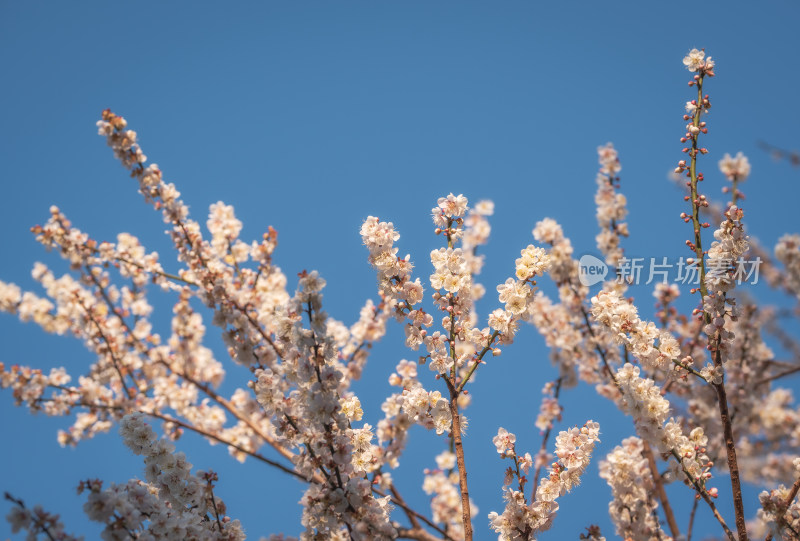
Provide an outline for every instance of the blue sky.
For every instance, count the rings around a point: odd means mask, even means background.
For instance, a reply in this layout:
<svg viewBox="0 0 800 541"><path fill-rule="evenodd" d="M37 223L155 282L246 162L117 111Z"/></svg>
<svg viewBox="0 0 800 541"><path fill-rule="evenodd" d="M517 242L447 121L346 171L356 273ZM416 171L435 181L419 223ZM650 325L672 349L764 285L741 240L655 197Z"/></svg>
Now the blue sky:
<svg viewBox="0 0 800 541"><path fill-rule="evenodd" d="M645 2L442 2L84 3L28 3L0 1L0 154L4 194L0 201L0 279L33 289L30 268L37 259L63 270L56 255L45 253L27 230L47 219L49 206L56 203L76 225L101 241L127 230L174 264L160 218L144 203L93 127L106 106L127 118L149 156L181 190L196 219L204 223L208 205L220 200L233 205L244 224L243 239L257 238L270 224L280 232L277 262L290 278L303 269L318 269L327 280L326 309L335 318L352 323L365 299L375 296L375 281L357 231L368 214L394 222L401 234L400 253L410 253L423 277L428 274L427 253L438 245L428 213L438 197L452 192L496 202L492 236L481 281L490 291L513 272L513 260L530 241L533 224L547 215L561 222L578 253L595 252L594 184L597 146L613 140L623 162L622 188L629 200L631 237L625 243L629 255L680 257L689 231L676 216L686 208L666 174L680 158L683 104L693 97L681 59L691 47L704 47L717 60L717 76L707 86L713 105L709 120L706 193L716 197L723 183L715 164L725 152L745 151L754 171L745 187L748 230L771 247L784 231L798 231L799 172L758 150L759 139L788 148L800 148L800 108L797 104L798 6L792 2L711 2L686 6ZM119 482L141 474L141 465L111 433L72 450L59 449L54 433L66 420L35 417L13 407L10 393L1 393L0 488L63 515L69 530L94 537L72 488L86 476ZM472 493L481 509L476 519L480 539L491 539L485 514L501 508L502 464L490 440L500 425L518 434L519 449L535 451L541 440L534 423L543 383L556 377L536 330L526 326L516 344L478 374L466 445ZM226 450L189 438L179 444L198 468L213 467L221 472L220 494L254 539L272 532L298 533L301 486L282 474L228 459ZM633 430L630 423L584 385L566 395L563 429L591 418L600 422L603 439L583 486L563 499L554 528L544 539L576 538L586 525L599 522L608 538L614 533L605 512L610 490L596 475L596 462ZM0 320L0 362L65 367L77 374L92 360L79 343L68 338L50 337L5 315ZM399 359L414 356L403 347L400 329L394 328L374 352L358 392L367 407L365 419L375 425L387 378ZM445 441L415 429L407 458L395 475L407 500L422 509L427 507L421 476ZM692 496L683 487L672 487L673 504L684 518ZM708 513L701 508L696 534L717 533ZM636 292L641 310L648 315L653 299L645 289ZM231 370L227 386L243 385L245 375ZM745 505L749 516L756 512L753 488ZM157 323L168 324L169 304L165 301ZM215 335L211 338L220 359L226 358ZM485 315L494 305L491 299L479 306ZM720 493L727 493L727 479L719 477ZM0 522L0 538L9 535L8 525Z"/></svg>

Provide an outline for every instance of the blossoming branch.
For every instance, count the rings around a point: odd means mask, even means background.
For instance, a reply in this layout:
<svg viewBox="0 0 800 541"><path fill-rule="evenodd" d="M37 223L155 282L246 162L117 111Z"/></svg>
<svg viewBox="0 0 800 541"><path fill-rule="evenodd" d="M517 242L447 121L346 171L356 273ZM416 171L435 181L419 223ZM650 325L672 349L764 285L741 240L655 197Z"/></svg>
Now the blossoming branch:
<svg viewBox="0 0 800 541"><path fill-rule="evenodd" d="M0 309L51 334L74 336L83 342L94 360L81 371L0 364L0 385L32 412L71 419L57 440L69 447L116 427L128 449L144 458L144 478L109 484L95 479L78 480L88 518L103 525L103 539L178 540L244 540L245 529L216 489L218 473L194 469L178 446L187 431L226 448L235 460L269 467L303 484L299 533L300 540L469 540L485 536L475 531L487 527L504 540L533 540L549 530L598 451L600 476L610 486L608 511L617 535L627 540L690 539L697 512L706 512L730 541L764 538L800 539L797 493L800 488L800 415L781 379L800 371L800 345L781 325L774 309L737 290L737 262L751 253L763 258L767 285L800 300L800 235L791 232L778 240L773 254L749 235L742 184L752 172L747 156L725 154L719 165L727 201L717 202L701 191L711 100L706 90L716 66L704 50L692 49L684 59L694 96L683 105L683 154L674 173L685 185L684 209L679 218L691 227L686 243L700 283L690 290L692 309L683 314L677 284L655 284L655 320L642 318L629 280L609 278L592 293L564 224L541 216L502 280L488 288L479 282L495 204L451 193L438 199L430 214L440 246L429 252L430 267L400 253L400 233L393 222L368 215L359 228L367 259L377 275L376 297L365 301L356 322L349 326L330 317L322 305L326 281L317 271L300 271L294 292L275 258L279 234L271 228L255 241L245 241L233 208L221 202L211 205L204 230L160 168L148 160L126 119L106 109L96 127L147 203L162 216L178 259L178 268L169 269L133 235L122 232L113 242L91 238L54 205L45 224L31 229L39 243L68 261L70 271L59 277L43 263L35 263L32 277L42 286L44 296L0 281ZM518 449L516 435L498 418L495 434L467 433L475 379L498 362L513 362L513 340L531 324L544 339L557 377L544 383L541 403L530 423L542 431L538 449ZM620 269L626 259L628 203L622 189L620 152L610 143L598 147L596 262ZM562 396L579 385L592 388L627 416L629 436L602 451L598 421L572 427L562 425ZM428 497L429 508L412 507L393 479L417 425L441 438L420 487ZM7 493L10 528L31 538L72 539L59 517ZM394 371L367 365L372 345L383 338L392 320L403 328L407 353L398 352ZM497 478L505 507L480 515L467 475ZM387 378L392 388L378 412L367 411L352 386L361 377ZM170 329L157 333L148 292L155 287L174 298ZM500 462L478 467L463 445L467 436L495 446ZM219 387L232 363L247 368L251 377L226 394ZM204 344L210 320L225 343L224 360ZM745 505L742 486L746 481L764 488L758 501ZM669 498L677 496L693 503L689 517L678 516ZM586 524L581 539L605 540L598 525ZM788 362L776 358L772 336L792 355ZM539 290L538 280L552 281L551 295ZM715 503L724 489L733 505ZM684 485L667 493L669 483ZM291 539L275 533L271 541Z"/></svg>

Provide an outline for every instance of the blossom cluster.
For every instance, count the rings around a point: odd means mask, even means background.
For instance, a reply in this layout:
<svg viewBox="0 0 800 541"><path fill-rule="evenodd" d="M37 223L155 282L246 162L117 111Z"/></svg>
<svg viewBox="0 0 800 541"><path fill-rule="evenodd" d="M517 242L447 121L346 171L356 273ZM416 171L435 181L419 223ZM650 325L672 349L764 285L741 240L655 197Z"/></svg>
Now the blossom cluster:
<svg viewBox="0 0 800 541"><path fill-rule="evenodd" d="M491 528L499 534L498 538L503 541L524 540L534 539L536 534L550 528L559 506L556 500L568 492L580 482L580 478L588 465L595 445L599 440L599 424L588 420L582 428L574 427L567 431L562 431L557 435L555 453L559 460L551 464L548 476L541 479L535 491L533 502L529 504L523 491L504 487L505 509L502 513L493 512L489 514ZM494 441L502 457L513 451L514 436L501 429ZM525 466L530 467L529 454Z"/></svg>
<svg viewBox="0 0 800 541"><path fill-rule="evenodd" d="M606 262L610 265L616 265L623 256L623 251L620 245L620 239L629 235L627 223L623 221L627 215L626 198L623 194L616 191L619 180L618 174L621 170L619 156L612 143L597 148L600 167L596 180L598 188L595 197L595 202L597 206L597 219L600 230L596 238L597 247L605 257Z"/></svg>
<svg viewBox="0 0 800 541"><path fill-rule="evenodd" d="M712 494L714 489L705 490L705 483L711 476L711 469L713 463L705 452L708 439L702 427L695 427L687 437L684 433L680 422L672 418L667 419L670 413L670 403L662 395L661 390L653 380L640 377L640 368L630 364L626 364L616 372L616 381L622 395L621 406L623 411L632 417L638 435L661 453L670 454L677 460L672 465L673 473Z"/></svg>
<svg viewBox="0 0 800 541"><path fill-rule="evenodd" d="M159 540L185 539L239 541L246 538L240 523L225 514L225 503L213 494L213 482L217 476L212 472L191 473L192 466L182 452L175 452L175 446L169 441L158 439L153 429L146 423L142 414L135 413L124 417L120 423L120 436L134 454L144 456L146 481L132 480L124 484L113 484L104 489L101 481L91 480L80 483L79 492L89 491L84 509L89 519L106 525L100 536L107 541L128 539Z"/></svg>
<svg viewBox="0 0 800 541"><path fill-rule="evenodd" d="M542 391L543 398L540 407L540 411L535 422L536 427L543 431L552 428L556 420L560 418L562 409L555 394L560 384L561 383L548 382L544 387Z"/></svg>
<svg viewBox="0 0 800 541"><path fill-rule="evenodd" d="M658 505L654 498L655 485L647 458L643 455L644 445L641 439L634 437L624 439L621 444L613 449L599 464L599 476L606 480L612 491L612 500L609 504L609 514L615 526L617 535L625 539L644 541L652 539L661 539L668 540L672 538L662 532L656 513Z"/></svg>
<svg viewBox="0 0 800 541"><path fill-rule="evenodd" d="M733 158L729 153L725 154L718 164L721 171L729 181L734 182L734 181L741 182L745 181L749 177L751 170L751 166L747 157L742 152L738 152Z"/></svg>
<svg viewBox="0 0 800 541"><path fill-rule="evenodd" d="M726 211L726 219L714 233L714 241L708 251L707 273L705 279L705 285L713 293L726 292L733 288L735 283L734 275L736 262L749 250L749 238L744 232L741 220L743 212L740 208L733 206Z"/></svg>
<svg viewBox="0 0 800 541"><path fill-rule="evenodd" d="M741 312L730 292L735 285L734 272L735 264L749 248L748 236L744 234L742 222L743 211L733 204L725 213L726 219L714 233L715 240L708 251L708 260L705 283L708 293L703 299L703 307L708 322L703 329L710 339L710 347L718 370L720 370L728 359L728 352L735 336L734 332L724 327L726 319L736 320Z"/></svg>
<svg viewBox="0 0 800 541"><path fill-rule="evenodd" d="M797 492L797 486L787 487L781 484L777 488L770 491L761 491L759 498L762 507L757 512L757 520L760 526L776 539L782 539L788 541L797 541L800 537L800 504L795 499Z"/></svg>
<svg viewBox="0 0 800 541"><path fill-rule="evenodd" d="M660 329L652 322L639 319L637 308L614 289L604 289L591 299L592 306L591 311L595 320L608 328L618 342L633 354L642 366L652 370L659 369L663 370L674 362L676 370L689 367L690 359L679 360L681 350L679 342L668 330Z"/></svg>
<svg viewBox="0 0 800 541"><path fill-rule="evenodd" d="M432 498L430 504L432 518L435 522L447 525L447 531L456 538L463 538L464 532L462 520L462 506L458 474L455 470L456 462L456 455L449 451L444 451L435 457L437 468L430 470L426 469L422 487L423 491ZM470 498L470 513L475 516L480 510Z"/></svg>

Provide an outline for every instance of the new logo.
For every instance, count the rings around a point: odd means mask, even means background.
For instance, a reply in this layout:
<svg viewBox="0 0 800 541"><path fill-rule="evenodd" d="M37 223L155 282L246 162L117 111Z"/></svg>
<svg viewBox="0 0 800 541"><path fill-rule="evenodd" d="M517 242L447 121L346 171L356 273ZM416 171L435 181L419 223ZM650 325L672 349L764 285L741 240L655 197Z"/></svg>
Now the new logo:
<svg viewBox="0 0 800 541"><path fill-rule="evenodd" d="M584 285L588 287L592 286L604 280L604 279L608 273L608 267L605 262L590 254L586 254L581 257L579 261L579 281Z"/></svg>

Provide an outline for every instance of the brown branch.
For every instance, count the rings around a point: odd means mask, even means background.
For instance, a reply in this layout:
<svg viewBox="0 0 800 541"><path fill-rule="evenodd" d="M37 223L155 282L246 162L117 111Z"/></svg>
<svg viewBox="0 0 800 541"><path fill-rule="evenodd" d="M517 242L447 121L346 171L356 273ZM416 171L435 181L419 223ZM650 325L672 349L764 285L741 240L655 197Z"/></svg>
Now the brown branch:
<svg viewBox="0 0 800 541"><path fill-rule="evenodd" d="M243 314L248 321L257 331L261 336L271 347L279 359L283 359L284 352L266 332L261 326L250 314L246 309L247 307L241 307L236 300L229 297L225 291L224 293L227 301L242 314Z"/></svg>
<svg viewBox="0 0 800 541"><path fill-rule="evenodd" d="M200 287L200 284L180 277L180 276L164 271L160 271L146 268L145 266L132 260L119 256L114 256L114 261L121 262L135 267L146 273L158 275L170 280L179 281L187 285L198 287ZM99 253L99 250L94 249L95 253Z"/></svg>
<svg viewBox="0 0 800 541"><path fill-rule="evenodd" d="M127 331L131 338L135 339L135 335L125 319L118 311L118 309L112 301L105 288L92 271L91 267L84 265L85 273L92 281L94 283L110 312L115 315L118 320ZM139 386L133 373L129 372L129 374L134 383L138 392ZM129 392L129 398L133 398Z"/></svg>
<svg viewBox="0 0 800 541"><path fill-rule="evenodd" d="M763 378L754 383L752 387L757 387L768 382L779 379L784 377L795 373L800 372L800 366L797 366L790 369Z"/></svg>
<svg viewBox="0 0 800 541"><path fill-rule="evenodd" d="M704 225L700 223L700 208L709 205L701 197L698 191L698 183L703 177L697 170L697 155L707 151L698 147L699 132L691 135L690 163L689 172L690 199L692 211L691 219L695 242L686 241L689 246L694 252L700 273L700 288L701 300L709 296L706 284L706 270L701 232ZM748 537L744 513L740 478L725 387L723 382L714 385L717 392L718 402L729 467L737 531L740 541L747 541ZM702 69L694 84L697 88L697 101L692 123L695 128L700 127L700 118L705 106L702 91L705 73ZM722 367L719 333L709 339L709 347L714 353L714 363L717 368ZM707 311L702 315L707 325L711 321L711 315Z"/></svg>
<svg viewBox="0 0 800 541"><path fill-rule="evenodd" d="M220 405L237 419L246 425L260 438L276 450L280 454L291 461L294 455L269 435L265 433L247 416L242 413L229 401L222 397L206 384L197 381L183 372L177 370L165 361L161 360L160 363L177 375L192 384ZM143 355L149 357L150 348L137 338L128 323L117 310L104 287L88 266L84 266L86 273L94 283L109 309L127 332L134 347ZM95 323L101 333L99 324ZM128 392L129 398L133 398ZM136 381L131 374L132 380Z"/></svg>
<svg viewBox="0 0 800 541"><path fill-rule="evenodd" d="M612 370L611 369L607 359L606 353L596 341L596 337L589 318L589 314L585 307L581 303L581 310L588 333L594 343L595 348L601 359L605 370L612 381L617 388L621 392L620 387ZM573 288L573 292L577 294L577 291Z"/></svg>
<svg viewBox="0 0 800 541"><path fill-rule="evenodd" d="M667 522L673 538L678 538L680 535L679 528L676 521L673 510L671 506L664 487L661 476L658 470L654 455L647 441L643 440L643 451L648 463L656 490L656 494L661 502Z"/></svg>
<svg viewBox="0 0 800 541"><path fill-rule="evenodd" d="M148 415L170 422L187 429L195 432L201 435L233 448L267 464L277 468L285 472L306 482L310 482L306 478L297 472L277 462L273 461L254 451L251 451L215 435L202 430L189 424L172 417L152 412L141 412Z"/></svg>
<svg viewBox="0 0 800 541"><path fill-rule="evenodd" d="M687 541L691 541L694 522L695 517L697 508L698 507L699 499L695 497L693 504L689 520L687 536Z"/></svg>
<svg viewBox="0 0 800 541"><path fill-rule="evenodd" d="M173 417L155 412L140 411L143 414L158 418L164 421L172 423L197 433L203 436L229 446L254 458L267 464L277 468L284 472L300 479L306 482L310 482L303 475L279 463L269 459L260 454L255 451L251 451L229 441Z"/></svg>
<svg viewBox="0 0 800 541"><path fill-rule="evenodd" d="M714 385L717 392L720 415L721 422L723 426L723 434L731 483L737 531L739 536L739 541L748 541L746 521L744 514L740 475L736 454L735 443L724 382ZM720 351L717 349L714 360L715 365L721 366Z"/></svg>
<svg viewBox="0 0 800 541"><path fill-rule="evenodd" d="M451 308L449 339L450 345L449 352L453 363L450 376L443 375L450 394L451 429L450 435L451 445L455 450L459 474L459 485L461 496L463 529L465 541L472 541L473 533L467 476L462 440L458 399L463 388L479 364L482 357L490 347L494 339L498 336L498 331L494 332L486 346L461 383L457 387L457 368L458 362L455 347L456 340L455 325L456 316L455 309L455 297L450 297L450 310ZM453 244L449 232L452 221L448 218L448 245L451 249Z"/></svg>
<svg viewBox="0 0 800 541"><path fill-rule="evenodd" d="M95 324L99 335L105 343L112 361L112 364L120 380L120 384L127 397L132 400L134 397L132 392L126 385L123 374L119 365L119 361L115 356L111 342L105 335L98 321L95 320L91 312L84 304L76 293L76 299L78 303L84 311L89 320ZM131 376L135 384L136 386L136 380Z"/></svg>
<svg viewBox="0 0 800 541"><path fill-rule="evenodd" d="M112 262L112 260L118 264L112 266L119 267L118 263L123 263L130 265L139 269L147 274L158 275L168 279L181 282L193 286L200 287L200 284L180 277L180 276L165 271L161 271L154 269L149 269L144 265L140 263L122 256L113 256L113 258L108 258L104 257L99 249L94 244L88 243L83 243L78 246L82 249L88 250L97 258L105 262ZM68 231L70 228L65 225L60 219L59 222L63 229ZM64 245L58 242L58 239L52 239L63 247Z"/></svg>
<svg viewBox="0 0 800 541"><path fill-rule="evenodd" d="M175 373L179 376L195 386L202 391L235 417L249 427L256 435L267 443L280 454L291 461L295 456L293 453L281 445L276 439L265 433L247 416L243 414L228 400L221 396L206 384L195 381L194 379L181 372L175 370L162 360L161 362L166 365Z"/></svg>
<svg viewBox="0 0 800 541"><path fill-rule="evenodd" d="M308 483L310 481L297 472L279 463L267 458L255 451L251 451L236 444L179 419L175 417L154 411L138 410L133 408L129 409L122 406L117 406L110 404L98 404L79 400L71 403L72 407L78 406L92 409L96 408L117 411L124 413L137 412L171 423L223 444L231 447L256 459L283 471ZM36 402L53 402L53 399L38 398ZM75 394L80 394L78 391L70 389L64 389Z"/></svg>
<svg viewBox="0 0 800 541"><path fill-rule="evenodd" d="M208 483L208 487L209 493L213 508L215 517L217 524L219 532L222 532L223 528L219 517L219 513L213 491L213 488L209 479Z"/></svg>
<svg viewBox="0 0 800 541"><path fill-rule="evenodd" d="M415 514L410 512L408 508L405 506L405 502L396 487L392 484L390 488L393 498L399 502L402 502L403 506L404 507L400 507L405 511L408 518L411 524L414 529L420 529L421 527L417 518Z"/></svg>
<svg viewBox="0 0 800 541"><path fill-rule="evenodd" d="M461 381L456 390L459 394L461 392L477 368L481 363L483 358L487 352L491 350L495 339L499 336L500 332L495 330L490 337L486 346L482 350L482 351L475 356L472 365L462 381Z"/></svg>
<svg viewBox="0 0 800 541"><path fill-rule="evenodd" d="M462 509L462 518L464 529L465 541L472 541L473 537L473 531L471 521L471 514L469 494L467 479L467 471L465 463L461 431L459 410L457 402L458 396L451 391L450 409L452 418L452 424L451 428L458 466Z"/></svg>
<svg viewBox="0 0 800 541"><path fill-rule="evenodd" d="M420 541L440 541L439 539L421 528L417 527L412 529L399 527L395 527L398 535L397 539L410 539Z"/></svg>
<svg viewBox="0 0 800 541"><path fill-rule="evenodd" d="M438 526L428 518L408 507L404 500L390 496L390 501L402 509L408 515L412 515L423 522L428 526L437 531L445 540L452 541L456 541L444 530ZM388 495L373 486L372 492L382 497L386 497ZM392 486L393 491L397 489Z"/></svg>

